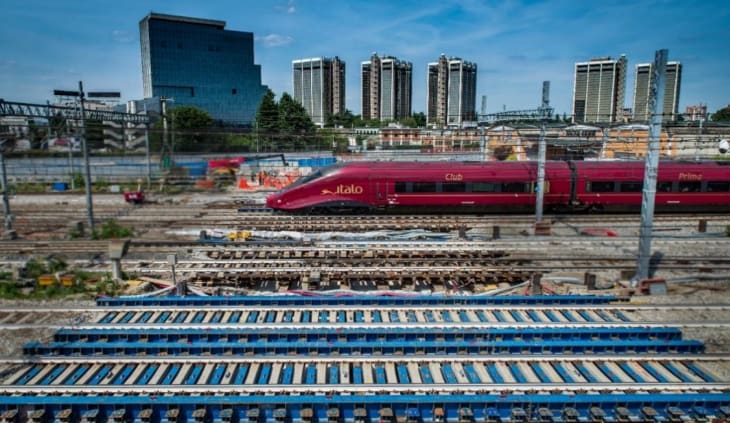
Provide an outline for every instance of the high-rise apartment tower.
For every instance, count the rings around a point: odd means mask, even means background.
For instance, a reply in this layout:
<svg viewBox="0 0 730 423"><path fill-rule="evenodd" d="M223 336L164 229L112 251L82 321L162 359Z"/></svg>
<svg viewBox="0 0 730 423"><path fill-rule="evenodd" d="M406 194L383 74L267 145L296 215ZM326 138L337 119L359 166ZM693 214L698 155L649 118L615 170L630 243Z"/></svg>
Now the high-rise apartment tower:
<svg viewBox="0 0 730 423"><path fill-rule="evenodd" d="M623 54L619 59L603 58L592 59L588 62L575 63L575 71L573 95L573 107L572 114L574 122L587 122L591 123L614 122L621 120L624 105L627 58Z"/></svg>
<svg viewBox="0 0 730 423"><path fill-rule="evenodd" d="M460 126L467 121L476 122L476 92L477 64L457 58L448 58L442 54L437 62L428 63L427 102L427 121L430 126Z"/></svg>
<svg viewBox="0 0 730 423"><path fill-rule="evenodd" d="M227 30L223 21L151 13L139 21L143 80L143 93L145 98L166 97L174 101L169 106L191 105L206 110L213 118L230 124L249 125L253 123L260 102L267 88L261 82L261 67L254 63L253 33Z"/></svg>
<svg viewBox="0 0 730 423"><path fill-rule="evenodd" d="M329 117L345 111L345 62L336 57L332 58L325 57L296 60L292 62L294 98L301 103L314 123L321 127L325 125Z"/></svg>
<svg viewBox="0 0 730 423"><path fill-rule="evenodd" d="M651 113L649 104L650 90L650 86L653 79L653 63L636 65L636 74L633 101L633 121L649 121L651 117ZM678 116L678 106L680 91L682 67L681 62L667 62L666 69L663 105L661 109L662 117L662 121L675 121Z"/></svg>
<svg viewBox="0 0 730 423"><path fill-rule="evenodd" d="M361 62L361 75L362 79L361 92L361 111L363 120L376 119L386 121L391 121L411 116L412 98L412 64L389 56L380 57L376 54L372 54L370 61Z"/></svg>

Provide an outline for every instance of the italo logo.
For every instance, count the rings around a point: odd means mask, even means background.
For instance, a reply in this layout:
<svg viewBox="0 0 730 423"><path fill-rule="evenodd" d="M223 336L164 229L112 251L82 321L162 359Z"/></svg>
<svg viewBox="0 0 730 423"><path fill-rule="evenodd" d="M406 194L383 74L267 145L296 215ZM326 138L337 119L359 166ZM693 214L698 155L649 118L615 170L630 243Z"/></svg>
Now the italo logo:
<svg viewBox="0 0 730 423"><path fill-rule="evenodd" d="M364 190L362 186L351 184L347 185L339 184L334 191L327 189L323 189L321 192L322 195L337 195L358 194L362 194Z"/></svg>

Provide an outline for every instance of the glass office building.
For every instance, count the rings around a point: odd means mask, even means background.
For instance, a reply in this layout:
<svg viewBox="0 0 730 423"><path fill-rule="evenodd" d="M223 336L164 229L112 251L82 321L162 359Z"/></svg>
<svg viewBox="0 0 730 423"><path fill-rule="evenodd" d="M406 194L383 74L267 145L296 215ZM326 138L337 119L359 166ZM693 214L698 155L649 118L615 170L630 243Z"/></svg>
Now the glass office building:
<svg viewBox="0 0 730 423"><path fill-rule="evenodd" d="M253 33L225 30L225 21L210 20L151 13L140 21L140 33L144 98L166 97L172 100L170 107L186 105L194 106L205 110L216 120L235 125L252 125L260 102L267 88L261 82L261 66L254 64Z"/></svg>

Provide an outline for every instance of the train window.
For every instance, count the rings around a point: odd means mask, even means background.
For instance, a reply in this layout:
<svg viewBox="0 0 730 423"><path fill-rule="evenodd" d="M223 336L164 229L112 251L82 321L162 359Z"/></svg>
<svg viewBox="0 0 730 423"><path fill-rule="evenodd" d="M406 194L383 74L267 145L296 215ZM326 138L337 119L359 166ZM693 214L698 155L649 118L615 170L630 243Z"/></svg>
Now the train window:
<svg viewBox="0 0 730 423"><path fill-rule="evenodd" d="M701 192L701 181L680 181L678 186L679 188L679 192Z"/></svg>
<svg viewBox="0 0 730 423"><path fill-rule="evenodd" d="M413 182L413 185L412 192L427 193L437 192L436 191L436 182Z"/></svg>
<svg viewBox="0 0 730 423"><path fill-rule="evenodd" d="M707 184L707 191L710 192L729 192L730 190L730 182L724 181L708 181Z"/></svg>
<svg viewBox="0 0 730 423"><path fill-rule="evenodd" d="M398 193L404 193L409 192L408 189L408 183L406 182L395 182L395 192Z"/></svg>
<svg viewBox="0 0 730 423"><path fill-rule="evenodd" d="M586 192L614 192L614 181L588 181L586 184Z"/></svg>
<svg viewBox="0 0 730 423"><path fill-rule="evenodd" d="M522 182L506 182L501 184L501 192L512 193L522 193L529 192L529 184Z"/></svg>
<svg viewBox="0 0 730 423"><path fill-rule="evenodd" d="M673 183L670 181L666 181L662 182L658 182L656 191L659 192L672 192L673 190Z"/></svg>
<svg viewBox="0 0 730 423"><path fill-rule="evenodd" d="M461 193L466 192L466 183L462 182L443 182L442 185L442 192L450 192Z"/></svg>
<svg viewBox="0 0 730 423"><path fill-rule="evenodd" d="M621 182L619 186L619 191L622 192L641 192L643 188L643 183L641 182Z"/></svg>
<svg viewBox="0 0 730 423"><path fill-rule="evenodd" d="M473 182L472 185L472 192L498 192L498 184L487 182Z"/></svg>

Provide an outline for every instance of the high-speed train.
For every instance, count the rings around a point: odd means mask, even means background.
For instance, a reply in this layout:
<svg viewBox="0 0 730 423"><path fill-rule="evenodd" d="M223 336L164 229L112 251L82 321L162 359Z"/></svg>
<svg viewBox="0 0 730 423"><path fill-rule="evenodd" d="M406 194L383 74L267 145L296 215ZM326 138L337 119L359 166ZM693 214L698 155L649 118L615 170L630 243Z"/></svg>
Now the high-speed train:
<svg viewBox="0 0 730 423"><path fill-rule="evenodd" d="M538 168L537 162L354 162L340 163L320 169L267 198L267 206L275 210L297 212L340 212L406 210L425 213L442 211L483 212L529 212L535 209ZM583 210L612 211L638 210L641 206L645 163L641 161L547 161L545 167L543 204L546 210L559 211ZM655 202L656 211L730 211L730 162L699 162L661 161L658 168Z"/></svg>

